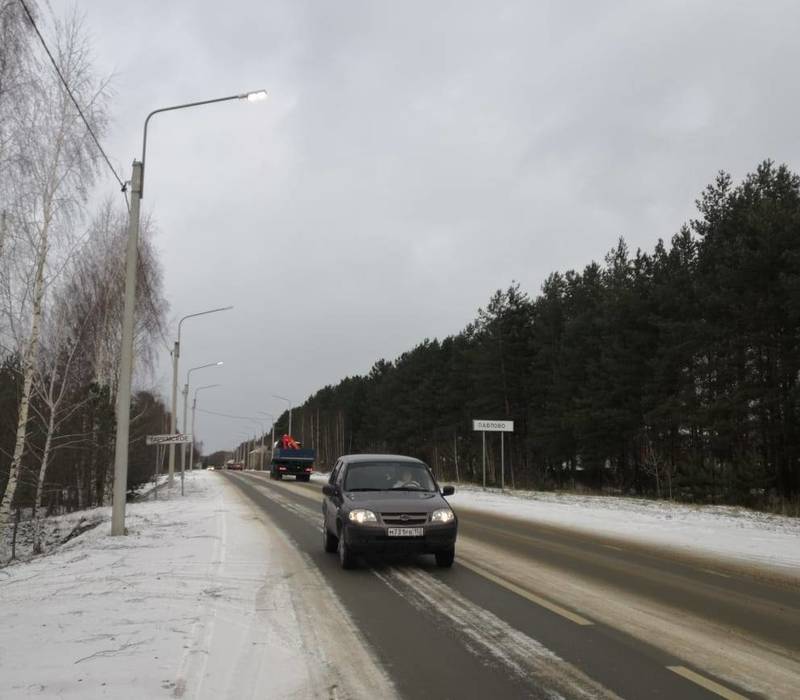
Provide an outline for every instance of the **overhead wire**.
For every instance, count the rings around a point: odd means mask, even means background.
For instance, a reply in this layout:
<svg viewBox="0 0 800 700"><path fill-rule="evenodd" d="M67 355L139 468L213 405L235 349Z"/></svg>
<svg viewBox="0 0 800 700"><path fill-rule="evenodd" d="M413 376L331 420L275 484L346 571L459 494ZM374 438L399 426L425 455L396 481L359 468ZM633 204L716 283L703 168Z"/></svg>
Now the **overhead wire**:
<svg viewBox="0 0 800 700"><path fill-rule="evenodd" d="M240 416L210 411L203 409L195 409L199 412L217 416L230 418L233 419L238 419L252 421L258 423L262 422L252 417Z"/></svg>
<svg viewBox="0 0 800 700"><path fill-rule="evenodd" d="M127 184L116 171L76 98L38 27L28 6L24 0L18 0L36 34L63 86L75 107L100 154L120 186L127 210L130 211L130 205L127 193ZM138 267L144 281L147 292L147 299L155 318L159 336L166 350L170 352L170 346L166 338L161 318L155 308L154 295L147 271L141 261L140 255Z"/></svg>
<svg viewBox="0 0 800 700"><path fill-rule="evenodd" d="M87 130L103 158L119 184L123 193L127 192L127 186L117 172L100 143L94 131L67 82L37 25L29 8L24 0L18 0L24 11L59 78L67 93L78 112Z"/></svg>

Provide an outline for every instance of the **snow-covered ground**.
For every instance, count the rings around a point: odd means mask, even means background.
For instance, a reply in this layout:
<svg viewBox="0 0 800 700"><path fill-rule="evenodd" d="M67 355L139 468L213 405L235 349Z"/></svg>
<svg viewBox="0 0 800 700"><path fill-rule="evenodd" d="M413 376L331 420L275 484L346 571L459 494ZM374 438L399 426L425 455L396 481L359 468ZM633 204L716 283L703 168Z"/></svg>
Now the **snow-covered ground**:
<svg viewBox="0 0 800 700"><path fill-rule="evenodd" d="M327 688L338 687L345 697L392 697L393 688L358 637L346 612L301 554L220 475L204 472L187 473L185 498L173 487L168 498L127 505L128 537L111 537L108 508L60 517L62 531L83 519L100 523L55 549L54 553L0 568L0 698L37 697L65 698L248 697L326 697ZM357 666L359 674L347 673Z"/></svg>
<svg viewBox="0 0 800 700"><path fill-rule="evenodd" d="M763 513L742 508L722 506L697 506L661 501L623 497L591 496L535 491L483 489L470 484L456 484L456 494L447 498L454 508L490 512L549 525L571 528L579 531L681 550L686 552L728 559L747 564L772 568L784 574L800 577L800 519ZM329 475L322 473L312 476L315 481L324 482Z"/></svg>
<svg viewBox="0 0 800 700"><path fill-rule="evenodd" d="M736 560L745 563L771 567L800 576L800 519L763 513L741 508L722 506L697 506L661 501L618 497L577 495L546 492L483 490L473 485L457 485L455 495L448 498L454 508L486 511L612 537L679 549L700 554Z"/></svg>

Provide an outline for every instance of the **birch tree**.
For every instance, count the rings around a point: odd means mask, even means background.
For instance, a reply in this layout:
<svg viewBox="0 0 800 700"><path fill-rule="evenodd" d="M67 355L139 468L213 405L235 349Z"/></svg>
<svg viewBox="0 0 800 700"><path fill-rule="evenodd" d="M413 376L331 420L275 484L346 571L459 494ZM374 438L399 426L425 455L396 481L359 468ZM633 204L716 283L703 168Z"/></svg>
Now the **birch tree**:
<svg viewBox="0 0 800 700"><path fill-rule="evenodd" d="M15 237L18 260L7 281L8 295L6 310L16 335L22 363L23 382L17 420L16 436L8 479L0 504L0 531L8 521L22 466L45 300L52 271L60 268L61 261L55 259L72 245L69 240L80 205L86 202L88 189L95 177L97 154L86 129L55 72L38 59L32 59L34 69L28 88L15 99L11 110L12 122L8 150L19 164L19 176L12 186L12 223L9 234ZM65 22L55 21L55 54L62 73L77 97L85 106L84 110L96 133L102 133L106 118L103 84L94 77L89 60L87 42L80 21L74 16Z"/></svg>

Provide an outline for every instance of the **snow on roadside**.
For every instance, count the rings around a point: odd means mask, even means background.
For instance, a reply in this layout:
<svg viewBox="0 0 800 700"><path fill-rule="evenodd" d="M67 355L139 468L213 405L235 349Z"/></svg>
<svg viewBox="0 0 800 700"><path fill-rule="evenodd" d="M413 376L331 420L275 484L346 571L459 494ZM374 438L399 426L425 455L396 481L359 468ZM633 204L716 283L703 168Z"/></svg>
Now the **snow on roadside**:
<svg viewBox="0 0 800 700"><path fill-rule="evenodd" d="M167 499L127 504L128 537L110 537L109 509L92 511L102 522L47 555L0 569L0 694L1 698L36 697L58 698L253 697L316 697L333 676L344 691L348 684L320 662L326 649L307 648L308 620L317 614L299 605L291 587L308 564L295 562L283 537L219 475L201 471L186 474L186 497L173 487ZM380 671L364 672L362 685L350 697L393 695ZM357 661L368 668L370 656L364 651ZM335 623L335 605L327 616Z"/></svg>
<svg viewBox="0 0 800 700"><path fill-rule="evenodd" d="M448 498L453 507L484 511L597 534L673 548L693 553L731 559L745 563L777 568L785 573L800 575L800 519L770 514L729 506L698 506L662 501L623 497L579 495L547 492L484 490L471 484L456 485L456 494Z"/></svg>
<svg viewBox="0 0 800 700"><path fill-rule="evenodd" d="M110 519L110 507L99 507L43 518L41 519L43 552L48 553L58 548L74 537ZM30 518L30 509L27 510L18 524L15 549L17 559L24 561L33 556L33 546L35 522ZM157 485L160 491L168 479L166 475L161 475L158 480L145 483L133 490L133 494L138 501L153 497L153 492ZM0 565L7 563L11 557L12 547L12 528L7 528L0 538Z"/></svg>
<svg viewBox="0 0 800 700"><path fill-rule="evenodd" d="M685 552L728 559L751 565L774 568L785 574L800 576L800 519L759 512L739 507L695 505L626 497L580 495L537 491L482 489L472 484L456 484L456 494L447 498L453 507L488 512L589 533L677 549ZM314 473L311 480L326 483L329 473Z"/></svg>

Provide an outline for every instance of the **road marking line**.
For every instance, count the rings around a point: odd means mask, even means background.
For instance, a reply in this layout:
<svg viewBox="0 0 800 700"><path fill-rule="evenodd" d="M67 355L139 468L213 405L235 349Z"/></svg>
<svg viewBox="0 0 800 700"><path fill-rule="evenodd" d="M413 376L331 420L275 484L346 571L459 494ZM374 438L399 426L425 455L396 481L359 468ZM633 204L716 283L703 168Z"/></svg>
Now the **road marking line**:
<svg viewBox="0 0 800 700"><path fill-rule="evenodd" d="M730 575L719 572L714 570L703 568L701 568L700 571L717 576L723 577L726 578L732 578Z"/></svg>
<svg viewBox="0 0 800 700"><path fill-rule="evenodd" d="M683 666L666 666L669 670L727 700L748 700L744 696L722 685Z"/></svg>
<svg viewBox="0 0 800 700"><path fill-rule="evenodd" d="M474 564L466 562L464 559L459 557L458 561L461 565L479 575L534 603L579 625L584 626L590 626L595 624L593 622L554 603L542 598L535 594Z"/></svg>
<svg viewBox="0 0 800 700"><path fill-rule="evenodd" d="M603 544L600 546L617 551L624 551L624 549L620 547L615 546L606 544Z"/></svg>

